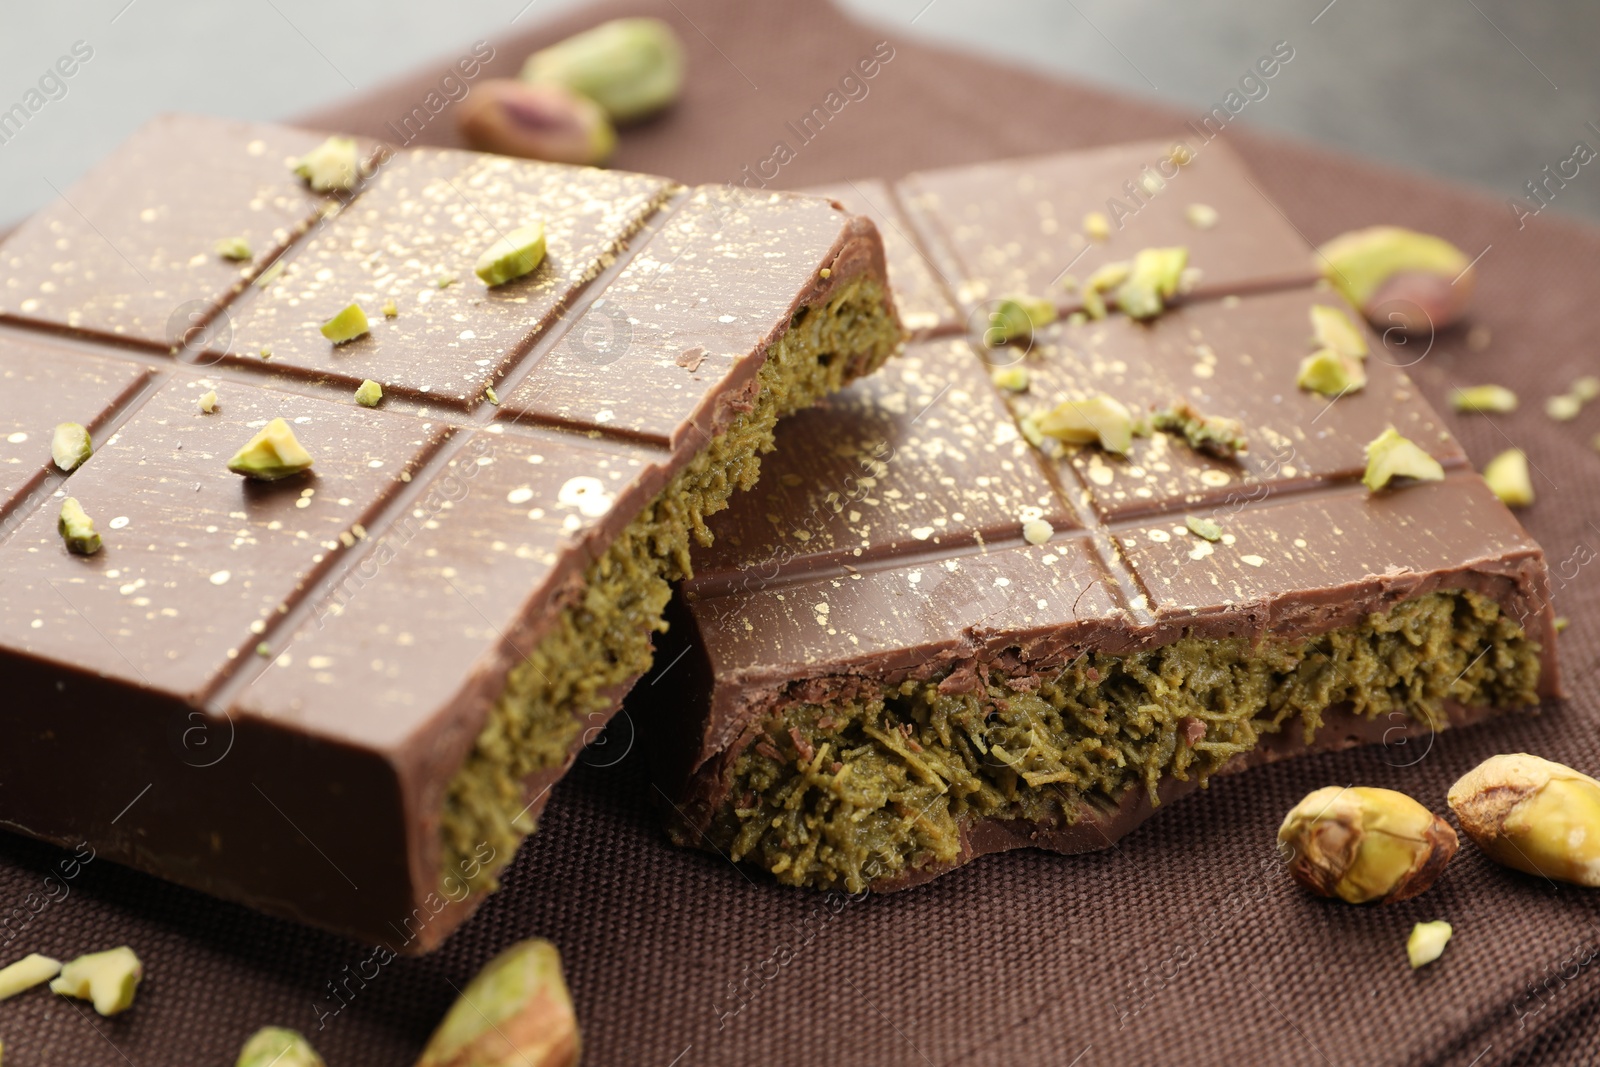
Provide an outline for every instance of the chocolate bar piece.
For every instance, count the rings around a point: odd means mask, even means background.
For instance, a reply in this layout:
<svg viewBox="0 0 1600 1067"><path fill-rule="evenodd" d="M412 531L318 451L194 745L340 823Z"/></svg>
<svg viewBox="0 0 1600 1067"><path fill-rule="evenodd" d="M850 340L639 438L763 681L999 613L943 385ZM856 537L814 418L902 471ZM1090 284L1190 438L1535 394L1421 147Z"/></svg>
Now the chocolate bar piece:
<svg viewBox="0 0 1600 1067"><path fill-rule="evenodd" d="M1158 808L1218 775L1306 750L1402 739L1537 702L1559 689L1544 555L1468 465L1463 452L1378 339L1366 333L1365 387L1334 399L1296 388L1296 370L1311 348L1313 306L1348 311L1336 293L1305 284L1306 247L1288 254L1292 232L1213 145L1195 170L1167 180L1165 195L1206 197L1220 217L1190 241L1191 262L1209 277L1237 282L1245 296L1217 284L1144 325L1124 317L1055 323L1014 344L986 348L964 337L920 341L889 368L785 424L760 486L711 523L716 536L682 589L651 692L672 691L656 750L669 830L679 844L712 848L797 886L891 889L922 882L987 852L1031 846L1069 853L1107 847ZM1076 245L1033 224L1119 194L1114 177L1149 151L1136 147L911 177L901 187L929 252L945 246L954 287L971 301L1060 271L1044 253L1052 238L1063 261ZM1222 457L1191 445L1178 426L1133 437L1125 455L1026 433L1040 411L1105 395L1137 415L1180 406L1243 430L1249 451ZM1370 492L1362 483L1366 444L1392 426L1441 463L1444 478ZM1130 224L1180 244L1171 205L1155 197Z"/></svg>
<svg viewBox="0 0 1600 1067"><path fill-rule="evenodd" d="M378 153L361 186L342 195L312 194L285 162L323 139L300 131L182 118L158 121L0 248L7 325L0 329L0 657L11 743L0 747L0 825L50 841L76 843L168 879L408 953L431 949L476 908L528 833L557 780L650 662L650 638L706 518L754 481L777 419L875 368L902 343L875 228L820 198L678 187L666 179L431 149ZM490 288L473 273L479 253L536 218L544 221L545 257L530 273ZM291 432L312 468L272 482L232 473L229 458L259 431ZM70 474L51 465L52 427L65 420L87 427L96 451ZM68 496L93 519L104 546L89 556L70 553L56 524ZM336 345L318 327L353 301L367 313L366 333ZM252 258L222 266L215 243L244 236ZM187 305L184 331L168 337L168 309ZM376 407L355 401L357 384L382 385Z"/></svg>

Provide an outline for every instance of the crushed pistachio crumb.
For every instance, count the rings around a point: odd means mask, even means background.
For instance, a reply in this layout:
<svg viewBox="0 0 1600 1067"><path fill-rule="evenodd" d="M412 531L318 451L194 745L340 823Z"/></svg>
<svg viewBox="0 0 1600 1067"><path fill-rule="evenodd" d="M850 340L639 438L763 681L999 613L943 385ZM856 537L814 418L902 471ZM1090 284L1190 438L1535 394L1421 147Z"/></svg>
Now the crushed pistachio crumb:
<svg viewBox="0 0 1600 1067"><path fill-rule="evenodd" d="M998 368L991 372L991 380L996 387L1013 392L1021 392L1028 389L1030 381L1030 376L1027 368L1018 365Z"/></svg>
<svg viewBox="0 0 1600 1067"><path fill-rule="evenodd" d="M94 529L94 524L77 499L69 496L63 500L58 519L58 531L70 553L88 556L100 551L102 545L101 535Z"/></svg>
<svg viewBox="0 0 1600 1067"><path fill-rule="evenodd" d="M263 345L259 350L259 356L264 360L271 360L273 353L273 351L270 345Z"/></svg>
<svg viewBox="0 0 1600 1067"><path fill-rule="evenodd" d="M1557 395L1546 400L1545 409L1547 416L1554 420L1563 422L1575 419L1581 410L1583 401L1576 396L1569 394Z"/></svg>
<svg viewBox="0 0 1600 1067"><path fill-rule="evenodd" d="M1364 359L1369 351L1367 341L1354 321L1347 312L1339 308L1325 305L1313 305L1309 312L1315 340L1318 345L1350 357Z"/></svg>
<svg viewBox="0 0 1600 1067"><path fill-rule="evenodd" d="M498 393L492 385L486 385L484 391L484 397L490 404L498 406L500 403L500 399Z"/></svg>
<svg viewBox="0 0 1600 1067"><path fill-rule="evenodd" d="M1135 256L1130 273L1116 290L1116 304L1123 313L1136 320L1147 320L1160 315L1170 299L1179 293L1184 273L1188 265L1188 251L1185 246L1141 249Z"/></svg>
<svg viewBox="0 0 1600 1067"><path fill-rule="evenodd" d="M1297 387L1329 397L1337 397L1349 392L1359 391L1367 384L1366 372L1361 361L1329 348L1324 348L1302 359L1296 381Z"/></svg>
<svg viewBox="0 0 1600 1067"><path fill-rule="evenodd" d="M1047 543L1054 534L1054 528L1049 522L1041 518L1035 518L1024 521L1022 525L1022 530L1025 541L1029 544L1037 546Z"/></svg>
<svg viewBox="0 0 1600 1067"><path fill-rule="evenodd" d="M1220 525L1212 519L1200 516L1188 515L1185 519L1185 526L1195 535L1211 542L1219 541L1223 535L1223 531Z"/></svg>
<svg viewBox="0 0 1600 1067"><path fill-rule="evenodd" d="M365 379L355 391L355 400L361 406L369 408L375 407L382 401L383 393L380 383L370 379Z"/></svg>
<svg viewBox="0 0 1600 1067"><path fill-rule="evenodd" d="M457 280L454 276L446 274L441 274L436 280L436 287L441 290L445 289L453 285Z"/></svg>
<svg viewBox="0 0 1600 1067"><path fill-rule="evenodd" d="M1185 213L1186 219L1190 225L1199 230L1209 230L1217 224L1220 215L1214 207L1201 203L1191 203L1186 208Z"/></svg>
<svg viewBox="0 0 1600 1067"><path fill-rule="evenodd" d="M225 259L235 261L246 261L251 259L253 254L248 241L242 237L231 237L218 240L214 246L216 254Z"/></svg>
<svg viewBox="0 0 1600 1067"><path fill-rule="evenodd" d="M398 310L394 300L389 300L383 305L382 312L386 318L395 318L398 314Z"/></svg>
<svg viewBox="0 0 1600 1067"><path fill-rule="evenodd" d="M1584 402L1588 402L1600 397L1600 377L1592 376L1583 376L1573 382L1569 390L1569 394Z"/></svg>
<svg viewBox="0 0 1600 1067"><path fill-rule="evenodd" d="M1018 295L1002 299L990 314L990 325L984 332L983 339L985 344L992 347L1019 338L1031 338L1035 330L1056 320L1057 312L1053 303L1047 299Z"/></svg>
<svg viewBox="0 0 1600 1067"><path fill-rule="evenodd" d="M229 470L255 480L276 481L305 471L313 465L313 459L298 441L290 425L281 417L272 420L230 459L227 465Z"/></svg>
<svg viewBox="0 0 1600 1067"><path fill-rule="evenodd" d="M91 1001L97 1013L103 1016L112 1016L132 1007L136 989L143 976L143 965L131 948L121 946L110 950L82 955L64 964L59 975L50 984L50 989L58 994Z"/></svg>
<svg viewBox="0 0 1600 1067"><path fill-rule="evenodd" d="M355 140L347 137L331 136L321 144L297 160L293 167L294 173L307 181L311 188L317 192L346 191L353 189L360 175L359 149Z"/></svg>
<svg viewBox="0 0 1600 1067"><path fill-rule="evenodd" d="M1484 469L1483 477L1496 496L1509 507L1525 507L1534 503L1534 491L1526 455L1519 449L1511 448L1494 457Z"/></svg>
<svg viewBox="0 0 1600 1067"><path fill-rule="evenodd" d="M1553 621L1554 628L1557 634L1565 631L1570 624L1570 619L1565 616L1556 616Z"/></svg>
<svg viewBox="0 0 1600 1067"><path fill-rule="evenodd" d="M207 414L214 413L217 407L218 399L216 391L212 389L201 395L198 401L198 406L200 411Z"/></svg>
<svg viewBox="0 0 1600 1067"><path fill-rule="evenodd" d="M1406 950L1411 967L1415 970L1435 961L1440 958L1453 933L1452 925L1445 921L1416 922L1406 944Z"/></svg>
<svg viewBox="0 0 1600 1067"><path fill-rule="evenodd" d="M1370 491L1376 492L1386 487L1393 478L1403 476L1422 481L1440 481L1445 477L1440 463L1414 442L1400 434L1391 426L1366 446L1367 466L1362 480Z"/></svg>
<svg viewBox="0 0 1600 1067"><path fill-rule="evenodd" d="M1506 413L1516 410L1519 399L1511 389L1497 384L1487 384L1453 389L1448 399L1453 409L1459 412Z"/></svg>
<svg viewBox="0 0 1600 1067"><path fill-rule="evenodd" d="M357 303L352 302L320 326L320 332L335 345L343 344L365 335L369 332L369 324L365 313Z"/></svg>
<svg viewBox="0 0 1600 1067"><path fill-rule="evenodd" d="M1108 240L1111 234L1110 222L1104 213L1095 211L1085 214L1083 221L1083 232L1096 241L1103 241Z"/></svg>
<svg viewBox="0 0 1600 1067"><path fill-rule="evenodd" d="M542 220L536 220L501 237L480 255L474 267L474 272L487 286L494 287L524 276L533 271L543 261L546 251L545 227Z"/></svg>
<svg viewBox="0 0 1600 1067"><path fill-rule="evenodd" d="M1067 400L1038 416L1035 425L1041 435L1072 444L1098 443L1105 451L1124 456L1131 446L1134 430L1134 418L1127 407L1112 397L1103 394L1082 400Z"/></svg>
<svg viewBox="0 0 1600 1067"><path fill-rule="evenodd" d="M54 463L63 472L72 472L92 455L92 445L89 433L81 424L67 422L56 425L53 433L51 450Z"/></svg>
<svg viewBox="0 0 1600 1067"><path fill-rule="evenodd" d="M1187 400L1181 400L1168 407L1155 412L1150 421L1153 429L1182 436L1193 449L1224 459L1232 459L1247 451L1249 446L1243 423L1231 417L1203 414Z"/></svg>
<svg viewBox="0 0 1600 1067"><path fill-rule="evenodd" d="M824 267L819 270L819 277L825 280L831 277L831 268Z"/></svg>
<svg viewBox="0 0 1600 1067"><path fill-rule="evenodd" d="M267 642L263 641L258 643L254 650L256 655L263 658L271 658L272 654L271 645Z"/></svg>

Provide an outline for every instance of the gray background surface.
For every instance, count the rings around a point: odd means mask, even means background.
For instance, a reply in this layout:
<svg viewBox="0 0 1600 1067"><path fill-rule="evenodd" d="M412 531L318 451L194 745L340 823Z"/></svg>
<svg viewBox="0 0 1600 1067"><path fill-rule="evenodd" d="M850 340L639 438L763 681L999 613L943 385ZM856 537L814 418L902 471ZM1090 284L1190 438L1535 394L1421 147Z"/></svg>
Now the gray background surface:
<svg viewBox="0 0 1600 1067"><path fill-rule="evenodd" d="M1599 150L1600 88L1600 5L1576 0L1439 0L1398 4L1367 0L975 0L838 0L846 9L899 35L967 48L1012 62L1157 98L1200 114L1221 100L1258 57L1286 39L1296 58L1239 117L1245 122L1479 186L1501 199L1524 194L1524 184L1569 157L1580 140ZM279 119L383 82L410 68L515 26L519 30L586 0L486 0L450 5L434 0L329 3L316 0L259 0L222 4L200 0L97 0L69 5L0 0L0 112L17 103L76 41L85 41L95 54L0 150L0 224L13 221L48 200L153 113L185 109L256 119ZM1557 192L1550 209L1600 220L1599 159ZM714 42L716 26L700 27Z"/></svg>

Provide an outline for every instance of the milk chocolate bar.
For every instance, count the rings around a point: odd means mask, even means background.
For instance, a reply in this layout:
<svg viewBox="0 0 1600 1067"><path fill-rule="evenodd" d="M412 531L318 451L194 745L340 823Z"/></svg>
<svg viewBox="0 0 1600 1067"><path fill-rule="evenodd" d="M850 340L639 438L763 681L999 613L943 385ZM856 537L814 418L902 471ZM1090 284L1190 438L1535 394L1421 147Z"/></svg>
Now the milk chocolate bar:
<svg viewBox="0 0 1600 1067"><path fill-rule="evenodd" d="M1001 346L968 335L918 341L887 370L786 423L760 486L712 522L715 538L683 586L650 692L671 691L656 750L668 829L678 844L713 849L793 885L890 890L925 881L985 853L1026 846L1071 853L1107 847L1154 812L1217 775L1308 750L1385 740L1398 760L1427 747L1416 736L1538 702L1559 690L1546 566L1540 548L1486 486L1392 355L1333 291L1308 284L1310 252L1220 146L1208 146L1108 237L1081 244L1040 223L1102 208L1166 146L1144 145L909 177L898 195L918 211L918 241L966 307L1018 290L1043 296L1073 257L1133 256L1146 245L1184 246L1204 281L1152 322L1073 316ZM1312 351L1313 307L1342 313L1368 346L1365 387L1334 398L1296 387L1297 366ZM1101 442L1066 444L1039 432L1041 411L1099 397L1115 400L1140 424L1122 455ZM1392 427L1439 463L1442 478L1367 489L1365 445ZM1192 420L1243 436L1247 450L1214 449Z"/></svg>
<svg viewBox="0 0 1600 1067"><path fill-rule="evenodd" d="M157 121L0 247L0 654L10 742L0 748L0 825L53 842L90 842L99 854L222 897L411 953L433 948L477 907L534 823L556 781L646 668L671 581L689 574L688 546L735 490L752 485L778 419L876 367L902 343L874 226L819 198L678 186L666 179L451 151L363 146L357 187L319 194L291 169L325 134L176 116ZM544 257L530 273L490 287L473 272L479 255L536 218L544 222ZM94 455L69 473L52 463L52 430L62 421L86 427ZM57 529L68 497L95 523L100 551L77 555ZM366 312L366 331L337 345L319 327L353 302ZM271 467L234 455L258 433L270 437Z"/></svg>

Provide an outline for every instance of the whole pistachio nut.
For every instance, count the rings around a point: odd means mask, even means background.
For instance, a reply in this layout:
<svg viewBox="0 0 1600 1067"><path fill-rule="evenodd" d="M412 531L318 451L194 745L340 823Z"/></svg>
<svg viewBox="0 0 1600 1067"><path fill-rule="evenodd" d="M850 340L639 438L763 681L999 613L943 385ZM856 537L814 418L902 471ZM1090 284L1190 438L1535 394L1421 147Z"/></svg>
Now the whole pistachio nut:
<svg viewBox="0 0 1600 1067"><path fill-rule="evenodd" d="M501 154L574 165L600 165L608 159L616 146L616 133L604 109L599 104L557 82L532 84L512 79L497 79L484 82L458 106L458 125L463 136L473 148Z"/></svg>
<svg viewBox="0 0 1600 1067"><path fill-rule="evenodd" d="M1450 788L1447 799L1464 832L1493 860L1518 870L1584 886L1600 886L1600 782L1569 767L1525 753L1492 756L1462 777Z"/></svg>
<svg viewBox="0 0 1600 1067"><path fill-rule="evenodd" d="M143 970L141 963L131 948L122 946L114 949L80 956L63 965L59 974L50 984L51 990L59 994L91 1001L96 1011L103 1016L115 1015L131 1007L137 987L142 978Z"/></svg>
<svg viewBox="0 0 1600 1067"><path fill-rule="evenodd" d="M431 1037L416 1067L571 1067L579 1061L580 1041L576 1019L556 948L546 940L534 939L515 944L498 955L468 984Z"/></svg>
<svg viewBox="0 0 1600 1067"><path fill-rule="evenodd" d="M627 18L609 21L528 56L521 73L522 80L532 84L556 83L596 101L614 122L625 123L638 120L672 105L682 88L684 68L684 51L673 29L664 21L652 18Z"/></svg>
<svg viewBox="0 0 1600 1067"><path fill-rule="evenodd" d="M235 1067L325 1067L324 1061L305 1037L295 1030L270 1026L259 1029L245 1042L236 1060Z"/></svg>
<svg viewBox="0 0 1600 1067"><path fill-rule="evenodd" d="M1319 896L1336 897L1350 903L1390 903L1419 895L1432 885L1459 848L1458 839L1449 824L1406 794L1381 788L1328 786L1310 793L1288 813L1278 833L1278 841L1292 850L1288 871L1295 880Z"/></svg>
<svg viewBox="0 0 1600 1067"><path fill-rule="evenodd" d="M1471 259L1457 247L1442 238L1395 226L1377 226L1342 234L1319 248L1317 262L1325 277L1381 331L1397 327L1409 333L1427 333L1454 323L1469 305L1474 280Z"/></svg>

